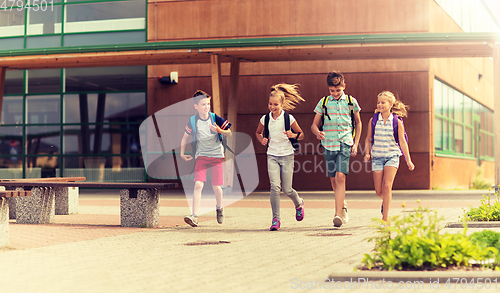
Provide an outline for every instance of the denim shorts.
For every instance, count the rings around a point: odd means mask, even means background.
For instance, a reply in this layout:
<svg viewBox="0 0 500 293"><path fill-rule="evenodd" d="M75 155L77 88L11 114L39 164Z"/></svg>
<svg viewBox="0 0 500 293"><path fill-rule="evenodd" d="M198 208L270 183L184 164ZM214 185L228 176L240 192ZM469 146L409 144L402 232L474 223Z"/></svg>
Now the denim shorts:
<svg viewBox="0 0 500 293"><path fill-rule="evenodd" d="M385 168L383 167L389 166L397 168L399 167L399 156L395 155L397 156L387 157L382 157L372 158L372 171L381 171Z"/></svg>
<svg viewBox="0 0 500 293"><path fill-rule="evenodd" d="M351 151L351 146L341 142L340 151L330 151L324 148L323 147L324 154L324 158L328 175L328 177L335 177L336 172L340 172L346 175L350 174L349 173L349 163Z"/></svg>

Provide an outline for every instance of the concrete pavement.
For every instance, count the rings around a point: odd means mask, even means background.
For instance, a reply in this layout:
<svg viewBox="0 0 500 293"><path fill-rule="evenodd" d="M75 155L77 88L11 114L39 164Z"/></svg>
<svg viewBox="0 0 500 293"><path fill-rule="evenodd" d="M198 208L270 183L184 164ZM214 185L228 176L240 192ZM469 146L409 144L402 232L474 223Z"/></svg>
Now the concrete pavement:
<svg viewBox="0 0 500 293"><path fill-rule="evenodd" d="M267 193L254 193L242 200L225 208L226 219L223 225L216 224L215 211L200 217L200 227L193 228L185 224L182 219L190 211L182 193L162 194L160 202L160 229L119 228L119 196L106 191L81 190L79 215L56 216L55 223L47 225L30 225L10 224L10 248L0 250L0 292L238 292L312 292L327 290L366 292L382 289L386 292L407 291L431 292L456 291L461 288L445 287L444 278L467 278L486 276L500 280L500 274L491 272L430 272L395 272L400 274L381 272L354 272L364 254L369 253L374 245L365 240L378 232L372 226L372 218L380 218L380 202L373 192L353 191L347 193L350 221L339 229L332 226L334 198L331 192L302 192L301 196L305 199L305 219L301 222L295 222L293 204L286 196L282 196L281 205L282 227L280 231L272 232L268 230L271 223L271 210ZM488 191L395 191L390 215L405 213L419 204L434 209L446 219L442 224L458 221L465 207L479 205L481 196ZM413 287L416 277L428 279L441 276L441 284L426 283L422 288ZM363 278L367 281L385 278L385 288L381 281L365 287L358 283L349 282L350 278ZM484 288L468 287L466 292L484 292ZM445 232L458 232L462 229L445 228ZM398 287L402 279L406 288ZM489 290L495 289L496 283L492 283ZM335 278L333 283L324 280ZM404 201L406 208L400 207ZM389 289L389 279L393 286Z"/></svg>

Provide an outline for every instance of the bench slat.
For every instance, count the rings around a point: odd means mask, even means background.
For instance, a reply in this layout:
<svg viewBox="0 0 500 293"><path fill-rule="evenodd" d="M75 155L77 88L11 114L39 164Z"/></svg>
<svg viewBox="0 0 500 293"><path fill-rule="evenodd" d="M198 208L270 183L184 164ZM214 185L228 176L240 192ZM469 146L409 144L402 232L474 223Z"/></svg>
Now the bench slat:
<svg viewBox="0 0 500 293"><path fill-rule="evenodd" d="M81 181L85 181L87 177L55 177L51 178L36 178L16 179L0 179L0 183L9 182L68 182Z"/></svg>
<svg viewBox="0 0 500 293"><path fill-rule="evenodd" d="M9 190L5 191L0 191L0 197L4 197L8 198L13 197L30 196L32 195L31 191L24 191Z"/></svg>
<svg viewBox="0 0 500 293"><path fill-rule="evenodd" d="M19 187L26 186L49 187L81 187L104 188L109 188L132 189L169 189L177 187L177 183L131 183L109 182L63 182L33 181L29 181L0 181L0 186L14 186Z"/></svg>

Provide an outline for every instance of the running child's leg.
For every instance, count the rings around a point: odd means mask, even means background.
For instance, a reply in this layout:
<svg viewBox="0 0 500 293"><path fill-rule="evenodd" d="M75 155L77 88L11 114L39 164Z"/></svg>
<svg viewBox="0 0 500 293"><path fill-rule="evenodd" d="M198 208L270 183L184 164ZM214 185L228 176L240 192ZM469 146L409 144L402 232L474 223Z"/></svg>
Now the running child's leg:
<svg viewBox="0 0 500 293"><path fill-rule="evenodd" d="M383 213L382 220L387 222L389 211L390 206L392 199L392 188L395 176L397 172L397 168L390 166L386 166L384 167L383 176L382 190L383 204Z"/></svg>
<svg viewBox="0 0 500 293"><path fill-rule="evenodd" d="M280 203L281 181L281 167L278 158L272 155L268 155L268 161L267 159L268 167L268 172L270 183L270 201L272 210L273 218L274 219L280 220Z"/></svg>
<svg viewBox="0 0 500 293"><path fill-rule="evenodd" d="M302 200L299 196L296 190L294 190L292 186L293 178L294 158L293 154L282 158L283 160L283 164L281 167L281 174L282 186L284 194L288 196L293 202L296 208L302 204Z"/></svg>

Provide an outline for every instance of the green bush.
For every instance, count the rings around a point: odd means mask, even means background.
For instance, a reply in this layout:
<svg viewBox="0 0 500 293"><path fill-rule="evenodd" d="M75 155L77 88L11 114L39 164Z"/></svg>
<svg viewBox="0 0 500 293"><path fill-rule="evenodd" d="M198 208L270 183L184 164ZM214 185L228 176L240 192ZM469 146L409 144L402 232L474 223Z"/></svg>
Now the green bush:
<svg viewBox="0 0 500 293"><path fill-rule="evenodd" d="M493 181L484 178L484 168L483 166L476 168L476 173L472 178L472 189L487 189L491 187L493 185Z"/></svg>
<svg viewBox="0 0 500 293"><path fill-rule="evenodd" d="M500 221L500 205L498 193L495 192L496 198L492 203L491 197L491 188L488 195L483 195L482 197L480 206L477 208L471 208L468 212L464 210L464 214L462 218L466 221Z"/></svg>
<svg viewBox="0 0 500 293"><path fill-rule="evenodd" d="M470 235L471 240L476 244L480 245L484 247L493 247L500 251L500 233L490 230L483 230L479 232L474 232L474 233Z"/></svg>
<svg viewBox="0 0 500 293"><path fill-rule="evenodd" d="M365 254L362 261L367 269L398 270L430 270L453 267L469 267L478 262L485 266L494 267L497 262L498 249L492 247L488 247L474 243L466 234L466 228L462 233L446 234L439 233L441 229L439 223L443 218L438 218L436 210L432 212L420 207L414 211L402 217L397 216L391 217L391 226L380 228L380 235L367 240L376 242L373 255ZM485 265L485 261L494 257L494 264Z"/></svg>

